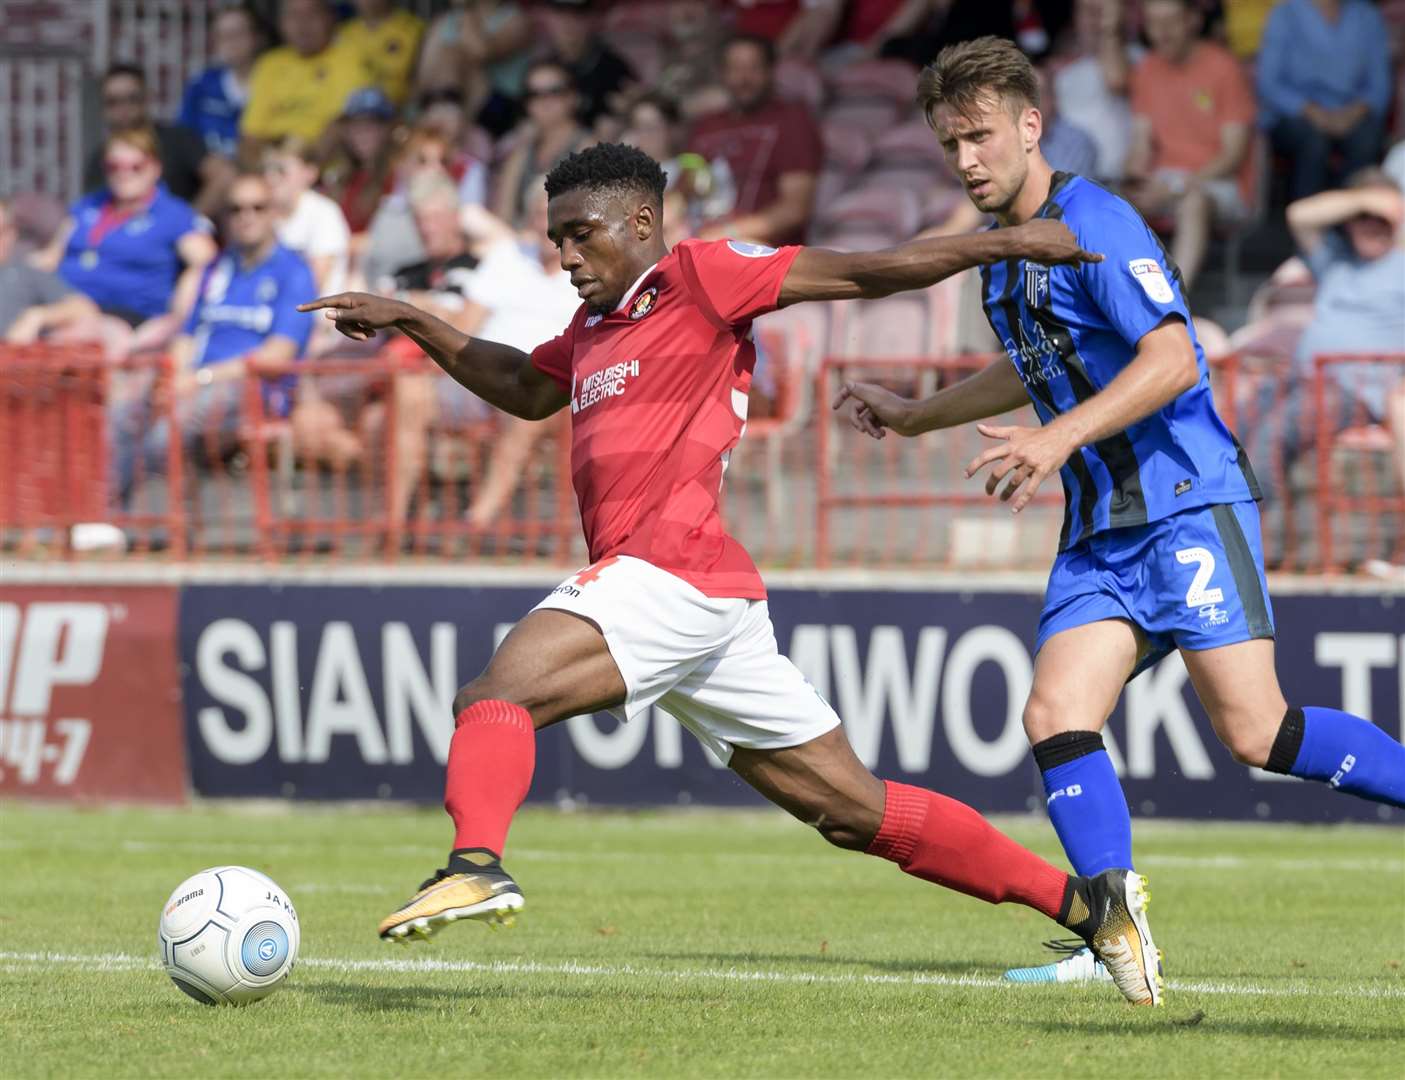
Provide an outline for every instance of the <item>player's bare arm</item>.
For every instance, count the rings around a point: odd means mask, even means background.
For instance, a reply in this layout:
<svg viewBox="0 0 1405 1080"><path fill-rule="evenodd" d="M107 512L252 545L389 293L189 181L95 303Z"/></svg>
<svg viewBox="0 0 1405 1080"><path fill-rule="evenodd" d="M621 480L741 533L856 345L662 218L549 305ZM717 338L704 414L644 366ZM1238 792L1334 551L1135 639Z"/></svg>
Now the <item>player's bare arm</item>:
<svg viewBox="0 0 1405 1080"><path fill-rule="evenodd" d="M915 239L893 247L867 252L840 252L819 248L806 248L797 255L783 283L778 301L781 307L804 301L872 299L927 287L967 269L1011 259L1024 259L1047 265L1100 262L1103 256L1085 251L1063 223L1038 218L1021 225L962 236Z"/></svg>
<svg viewBox="0 0 1405 1080"><path fill-rule="evenodd" d="M873 383L847 381L835 396L831 407L844 414L856 429L875 438L883 438L889 429L902 436L912 436L1004 414L1029 403L1023 384L1013 365L1002 356L973 375L922 399L906 398Z"/></svg>
<svg viewBox="0 0 1405 1080"><path fill-rule="evenodd" d="M1007 482L999 497L1003 501L1013 501L1012 510L1017 513L1034 497L1043 481L1061 468L1075 450L1123 430L1160 409L1196 384L1199 378L1197 358L1185 324L1178 315L1170 315L1140 339L1132 362L1102 390L1043 427L978 424L980 433L998 442L967 464L966 474L969 478L988 465L994 465L986 479L986 494L994 495L1002 480Z"/></svg>
<svg viewBox="0 0 1405 1080"><path fill-rule="evenodd" d="M354 340L368 340L380 329L397 329L411 339L453 379L494 406L514 416L532 420L546 418L564 407L569 399L567 392L535 368L528 355L518 349L466 335L442 320L401 301L354 291L321 298L298 307L300 311L324 310L340 332Z"/></svg>

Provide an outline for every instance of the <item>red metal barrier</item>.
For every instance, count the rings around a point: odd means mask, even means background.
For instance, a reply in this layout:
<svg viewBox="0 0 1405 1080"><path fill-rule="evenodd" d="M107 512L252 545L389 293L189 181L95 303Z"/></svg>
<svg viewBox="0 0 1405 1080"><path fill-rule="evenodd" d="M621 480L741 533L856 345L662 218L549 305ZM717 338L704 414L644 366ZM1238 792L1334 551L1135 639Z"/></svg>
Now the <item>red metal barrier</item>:
<svg viewBox="0 0 1405 1080"><path fill-rule="evenodd" d="M569 416L563 413L537 426L523 425L480 404L426 362L386 351L364 359L323 360L299 365L298 409L289 417L268 414L261 380L247 376L221 405L196 413L194 395L173 393L168 360L148 355L112 366L87 347L0 347L0 546L14 554L71 556L70 528L85 521L110 522L125 533L129 556L301 559L491 558L569 566L585 559L569 473ZM722 494L726 524L763 566L1044 568L1062 519L1062 491L1051 482L1018 520L962 471L987 443L970 425L913 439L870 440L829 411L841 378L875 380L908 394L924 394L982 368L991 356L879 361L829 358L809 375L792 358L778 360L771 397L755 399L745 438L732 456ZM1251 450L1252 461L1272 493L1264 505L1264 540L1271 567L1341 569L1371 558L1405 559L1405 501L1390 462L1400 420L1340 411L1329 370L1343 364L1405 367L1405 356L1350 356L1320 357L1314 381L1293 386L1282 358L1232 356L1212 371L1221 412ZM134 458L126 506L112 487L118 448L146 438L158 424L187 433ZM1283 450L1298 412L1320 454L1288 460Z"/></svg>
<svg viewBox="0 0 1405 1080"><path fill-rule="evenodd" d="M907 395L926 395L945 385L971 375L999 358L987 354L874 362L829 357L822 363L814 396L822 409L817 446L816 562L823 568L838 563L867 567L1046 567L1062 520L1063 495L1058 480L1051 478L1016 522L1007 504L984 494L984 477L966 480L963 467L989 444L971 424L907 439L891 435L878 441L855 430L828 408L842 380L851 379L878 382ZM992 422L1038 423L1032 413L1022 410Z"/></svg>
<svg viewBox="0 0 1405 1080"><path fill-rule="evenodd" d="M1319 547L1319 570L1332 572L1368 559L1380 558L1405 565L1405 433L1399 429L1405 418L1405 353L1377 354L1346 353L1316 356L1311 390L1317 452L1316 522ZM1344 557L1338 553L1342 542L1353 549ZM1342 372L1344 365L1358 368L1353 372Z"/></svg>

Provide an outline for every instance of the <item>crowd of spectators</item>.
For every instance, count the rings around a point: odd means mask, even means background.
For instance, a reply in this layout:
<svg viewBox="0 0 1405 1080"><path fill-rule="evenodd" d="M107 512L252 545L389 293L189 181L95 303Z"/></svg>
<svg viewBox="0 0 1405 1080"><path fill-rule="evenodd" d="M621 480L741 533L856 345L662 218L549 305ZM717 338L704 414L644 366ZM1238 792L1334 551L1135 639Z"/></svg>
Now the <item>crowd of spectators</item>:
<svg viewBox="0 0 1405 1080"><path fill-rule="evenodd" d="M665 216L670 238L730 236L774 245L832 237L833 210L875 175L884 141L922 123L909 106L917 68L946 44L990 32L1011 36L1036 60L1043 90L1044 151L1056 168L1083 173L1125 193L1164 236L1190 285L1219 240L1254 223L1274 199L1302 252L1299 278L1319 282L1317 313L1300 346L1404 350L1405 279L1401 269L1399 185L1405 177L1405 144L1377 171L1405 104L1389 52L1402 44L1399 0L1271 0L1233 5L1190 0L458 0L427 22L391 0L286 0L223 7L212 25L213 66L192 76L176 117L154 116L143 68L120 62L101 77L103 141L83 173L87 190L40 249L17 257L12 213L0 206L0 328L11 341L93 336L112 354L168 350L191 377L176 382L193 418L235 409L218 388L246 369L266 378L265 405L289 419L302 458L347 466L365 455L385 417L383 386L354 379L332 394L292 380L294 361L355 351L325 325L284 316L282 305L353 287L404 294L461 328L528 347L560 330L575 302L543 237L542 175L566 155L602 138L632 141L662 161L669 181ZM404 510L433 429L483 421L488 413L463 390L446 395L411 370L394 394L403 478L391 497ZM984 226L932 149L919 168L901 161L897 174L923 207L915 221L948 232ZM479 486L468 515L481 526L504 506L535 433L524 427L497 444L504 465ZM115 461L158 467L167 434L150 423L149 401L126 406ZM865 204L872 239L900 240L889 219ZM1367 221L1389 225L1385 252L1361 240ZM1362 406L1378 420L1386 406L1369 394ZM1341 313L1359 308L1382 315L1353 321Z"/></svg>

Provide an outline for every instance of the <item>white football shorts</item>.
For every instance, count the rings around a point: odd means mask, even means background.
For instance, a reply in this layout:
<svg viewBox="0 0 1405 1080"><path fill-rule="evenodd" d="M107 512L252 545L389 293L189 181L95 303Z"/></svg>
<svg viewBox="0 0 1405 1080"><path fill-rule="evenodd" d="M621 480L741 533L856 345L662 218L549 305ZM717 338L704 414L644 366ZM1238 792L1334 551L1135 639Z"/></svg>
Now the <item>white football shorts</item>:
<svg viewBox="0 0 1405 1080"><path fill-rule="evenodd" d="M557 609L581 616L599 627L628 690L624 704L609 711L625 723L656 704L673 715L723 762L729 761L733 747L772 749L801 745L839 726L839 717L789 659L779 653L766 600L710 597L675 575L634 557L609 558L568 578L537 605L536 609Z"/></svg>

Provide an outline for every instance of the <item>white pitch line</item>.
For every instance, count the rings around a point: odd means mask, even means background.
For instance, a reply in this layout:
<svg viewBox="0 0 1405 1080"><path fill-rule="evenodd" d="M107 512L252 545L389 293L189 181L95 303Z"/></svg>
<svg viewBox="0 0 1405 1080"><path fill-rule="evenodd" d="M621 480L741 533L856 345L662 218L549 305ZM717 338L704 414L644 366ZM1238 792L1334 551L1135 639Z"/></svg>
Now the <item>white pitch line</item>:
<svg viewBox="0 0 1405 1080"><path fill-rule="evenodd" d="M733 968L665 969L577 962L465 961L424 958L341 959L312 957L297 961L300 967L344 973L367 972L418 973L476 973L492 975L542 974L611 979L658 979L684 982L719 981L751 983L847 985L924 986L1015 989L1012 985L990 976L968 975L805 972ZM1405 999L1405 988L1364 986L1321 987L1297 983L1274 987L1263 984L1172 980L1167 983L1168 990L1200 994L1261 997L1296 997L1323 996L1368 999ZM125 953L85 954L33 952L0 952L0 971L29 970L48 965L84 966L100 971L161 970L159 962Z"/></svg>
<svg viewBox="0 0 1405 1080"><path fill-rule="evenodd" d="M1271 856L1249 857L1230 855L1188 855L1167 853L1139 856L1138 865L1174 867L1208 871L1260 868L1287 871L1316 871L1327 870L1392 874L1405 873L1405 859L1331 857L1319 859ZM128 839L120 843L121 850L135 854L162 853L178 850L199 851L211 854L221 851L237 850L266 855L301 854L313 848L325 852L325 846L247 841L156 841ZM657 862L658 854L626 851L595 851L512 848L508 860L551 862ZM733 862L770 863L781 861L821 865L834 863L838 853L773 852L700 852L686 857L694 861L713 860ZM441 848L411 845L357 845L356 851L398 855L422 855L437 858L443 855Z"/></svg>

